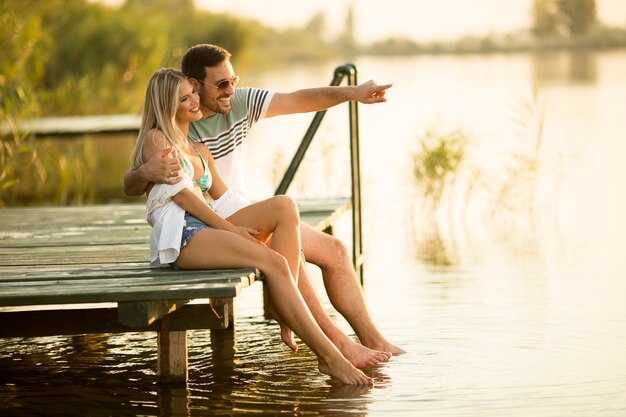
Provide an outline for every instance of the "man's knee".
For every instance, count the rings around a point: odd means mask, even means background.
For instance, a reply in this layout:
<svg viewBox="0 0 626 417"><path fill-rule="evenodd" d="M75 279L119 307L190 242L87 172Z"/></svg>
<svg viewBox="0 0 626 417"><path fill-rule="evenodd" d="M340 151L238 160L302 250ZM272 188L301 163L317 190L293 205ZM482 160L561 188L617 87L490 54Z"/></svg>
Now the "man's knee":
<svg viewBox="0 0 626 417"><path fill-rule="evenodd" d="M323 268L339 267L345 263L350 261L350 256L347 248L340 240L333 236L317 231L308 231L302 234L302 245L305 258L309 261Z"/></svg>
<svg viewBox="0 0 626 417"><path fill-rule="evenodd" d="M344 244L340 240L335 237L331 235L327 235L329 239L329 247L331 248L331 252L335 254L336 257L345 259L349 258L348 250Z"/></svg>

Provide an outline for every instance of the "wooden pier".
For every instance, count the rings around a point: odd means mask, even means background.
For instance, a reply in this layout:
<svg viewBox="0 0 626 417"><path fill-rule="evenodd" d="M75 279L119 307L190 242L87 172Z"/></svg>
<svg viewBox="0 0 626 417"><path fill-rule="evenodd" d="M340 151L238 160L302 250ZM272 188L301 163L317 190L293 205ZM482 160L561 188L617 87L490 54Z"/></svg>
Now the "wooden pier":
<svg viewBox="0 0 626 417"><path fill-rule="evenodd" d="M234 322L233 300L244 289L263 277L256 268L229 270L178 271L171 268L151 268L148 261L150 228L144 219L144 204L121 205L99 205L75 207L0 208L0 337L32 337L39 336L152 331L158 331L158 377L161 382L183 382L187 380L187 329L211 329L216 331L232 329ZM299 201L301 220L321 230L332 231L332 223L338 214L349 206L346 200Z"/></svg>
<svg viewBox="0 0 626 417"><path fill-rule="evenodd" d="M141 119L141 115L127 114L120 115L81 116L61 117L52 117L32 119L19 121L17 125L17 129L18 133L23 134L28 133L35 137L60 136L64 137L71 136L79 136L95 134L131 133L136 134L139 130ZM11 126L3 123L0 126L0 134L5 135L11 133Z"/></svg>

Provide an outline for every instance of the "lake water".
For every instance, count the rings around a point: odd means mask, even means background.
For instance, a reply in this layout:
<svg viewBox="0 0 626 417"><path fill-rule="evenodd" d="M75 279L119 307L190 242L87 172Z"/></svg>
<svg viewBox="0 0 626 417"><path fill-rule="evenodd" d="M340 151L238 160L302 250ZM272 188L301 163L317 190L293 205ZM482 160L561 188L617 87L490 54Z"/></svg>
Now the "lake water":
<svg viewBox="0 0 626 417"><path fill-rule="evenodd" d="M279 341L278 327L262 318L260 285L248 288L237 302L236 350L232 350L227 336L201 331L190 332L190 380L186 387L161 387L155 383L156 335L145 333L0 340L0 415L130 415L187 416L217 415L476 416L626 416L626 195L624 191L626 143L626 51L574 54L361 58L356 61L361 81L393 82L386 105L360 106L365 265L365 295L374 320L388 338L409 351L365 372L376 379L373 389L338 387L316 371L314 356L306 349L294 356ZM331 110L290 193L301 197L346 194L349 187L346 108ZM412 155L419 150L419 140L426 127L445 132L461 128L468 138L464 162L437 210L429 209L412 177ZM296 115L261 122L249 149L253 197L270 195L311 117ZM241 73L243 82L281 91L328 83L335 65L289 65L264 74ZM345 218L337 230L349 242L349 222ZM332 314L341 327L351 332L342 317ZM320 289L319 273L311 268Z"/></svg>

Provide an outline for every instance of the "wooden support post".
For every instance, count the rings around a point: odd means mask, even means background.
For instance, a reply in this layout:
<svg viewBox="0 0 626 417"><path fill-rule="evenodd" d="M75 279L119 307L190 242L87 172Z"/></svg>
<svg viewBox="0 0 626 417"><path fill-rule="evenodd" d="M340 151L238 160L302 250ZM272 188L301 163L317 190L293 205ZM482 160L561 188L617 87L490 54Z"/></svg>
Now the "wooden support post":
<svg viewBox="0 0 626 417"><path fill-rule="evenodd" d="M217 316L221 311L224 317L220 317L224 324L224 327L220 327L223 329L234 329L234 298L211 298L210 303L213 313Z"/></svg>
<svg viewBox="0 0 626 417"><path fill-rule="evenodd" d="M158 333L158 357L157 372L160 383L186 383L188 376L187 349L187 331L170 331L169 326L169 315L165 315L161 320L161 327Z"/></svg>
<svg viewBox="0 0 626 417"><path fill-rule="evenodd" d="M191 416L190 401L191 394L188 386L172 385L162 385L158 391L158 398L157 402L160 415L169 416Z"/></svg>

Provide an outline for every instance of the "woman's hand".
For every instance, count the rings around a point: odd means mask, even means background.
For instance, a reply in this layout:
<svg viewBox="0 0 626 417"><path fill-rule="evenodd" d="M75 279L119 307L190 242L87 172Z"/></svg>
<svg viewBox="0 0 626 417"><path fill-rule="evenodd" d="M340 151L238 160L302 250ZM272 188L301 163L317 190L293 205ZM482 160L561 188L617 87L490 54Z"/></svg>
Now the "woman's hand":
<svg viewBox="0 0 626 417"><path fill-rule="evenodd" d="M260 230L255 229L243 226L235 226L235 233L245 238L255 242L256 243L261 243L256 236L260 235Z"/></svg>

